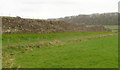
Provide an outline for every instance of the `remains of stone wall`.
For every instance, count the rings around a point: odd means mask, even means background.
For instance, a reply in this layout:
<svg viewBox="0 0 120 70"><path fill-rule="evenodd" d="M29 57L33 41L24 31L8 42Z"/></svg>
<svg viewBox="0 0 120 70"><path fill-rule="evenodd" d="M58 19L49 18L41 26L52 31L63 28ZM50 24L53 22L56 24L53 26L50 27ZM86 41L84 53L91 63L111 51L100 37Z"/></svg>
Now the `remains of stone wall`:
<svg viewBox="0 0 120 70"><path fill-rule="evenodd" d="M86 27L86 25L84 24L68 23L63 21L56 20L54 21L47 20L31 19L26 19L19 17L3 17L2 20L3 25L2 23L2 29L3 33L52 33L67 32L89 32L100 31L104 32L111 31L110 29L107 29L102 26Z"/></svg>

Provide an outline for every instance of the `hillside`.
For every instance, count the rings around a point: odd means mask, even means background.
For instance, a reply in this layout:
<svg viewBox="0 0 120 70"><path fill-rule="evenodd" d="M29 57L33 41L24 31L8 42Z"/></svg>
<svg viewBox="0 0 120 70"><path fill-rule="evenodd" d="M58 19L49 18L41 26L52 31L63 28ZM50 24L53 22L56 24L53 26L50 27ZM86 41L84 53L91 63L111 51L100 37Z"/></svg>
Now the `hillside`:
<svg viewBox="0 0 120 70"><path fill-rule="evenodd" d="M88 27L84 24L79 24L68 22L66 22L62 20L47 20L31 19L27 19L19 17L2 17L2 24L3 22L2 27L2 29L3 33L53 33L68 32L88 32L103 31L101 32L106 31L104 32L108 31L112 31L109 29L107 29L102 26L98 26Z"/></svg>
<svg viewBox="0 0 120 70"><path fill-rule="evenodd" d="M62 18L54 19L48 19L51 20L62 20L68 22L76 23L90 25L118 25L118 13L101 13L103 14L98 14L84 15L70 16Z"/></svg>

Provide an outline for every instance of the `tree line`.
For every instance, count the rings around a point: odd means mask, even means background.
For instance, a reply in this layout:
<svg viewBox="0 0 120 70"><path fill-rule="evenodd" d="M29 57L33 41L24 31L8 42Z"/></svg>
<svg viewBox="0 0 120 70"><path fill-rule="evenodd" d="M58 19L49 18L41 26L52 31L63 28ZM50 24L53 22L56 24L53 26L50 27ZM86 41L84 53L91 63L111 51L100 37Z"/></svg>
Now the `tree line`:
<svg viewBox="0 0 120 70"><path fill-rule="evenodd" d="M84 15L71 16L63 17L65 18L52 19L53 20L63 20L67 22L76 23L80 24L93 25L118 25L118 13L116 12L114 13L104 13L100 14L96 13L98 14ZM119 21L120 21L120 20L119 19Z"/></svg>

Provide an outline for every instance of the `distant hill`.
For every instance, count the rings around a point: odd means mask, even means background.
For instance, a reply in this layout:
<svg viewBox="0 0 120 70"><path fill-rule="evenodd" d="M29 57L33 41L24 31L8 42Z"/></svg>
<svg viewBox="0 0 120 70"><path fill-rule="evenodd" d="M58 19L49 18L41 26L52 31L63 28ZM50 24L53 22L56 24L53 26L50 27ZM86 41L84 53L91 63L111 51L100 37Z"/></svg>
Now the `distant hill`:
<svg viewBox="0 0 120 70"><path fill-rule="evenodd" d="M106 13L98 14L84 15L70 16L62 18L54 19L52 19L52 20L63 20L67 22L77 23L81 24L94 25L118 25L118 13L116 12L114 13ZM51 19L49 19L50 21Z"/></svg>
<svg viewBox="0 0 120 70"><path fill-rule="evenodd" d="M19 17L2 17L2 32L5 33L53 33L68 32L88 32L93 31L91 32L100 31L104 32L108 31L112 31L109 29L107 29L102 26L98 26L88 27L84 24L79 24L67 22L60 20L47 20L31 19L27 19Z"/></svg>

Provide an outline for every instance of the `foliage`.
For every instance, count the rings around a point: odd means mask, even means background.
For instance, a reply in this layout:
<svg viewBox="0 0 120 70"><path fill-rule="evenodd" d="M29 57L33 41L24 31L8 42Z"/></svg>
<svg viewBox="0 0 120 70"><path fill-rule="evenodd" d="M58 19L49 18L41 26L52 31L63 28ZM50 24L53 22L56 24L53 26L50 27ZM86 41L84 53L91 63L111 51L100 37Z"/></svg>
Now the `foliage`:
<svg viewBox="0 0 120 70"><path fill-rule="evenodd" d="M108 13L98 14L84 15L70 16L62 18L56 19L59 20L64 20L64 21L76 23L90 25L118 25L118 13L114 12L116 13Z"/></svg>

